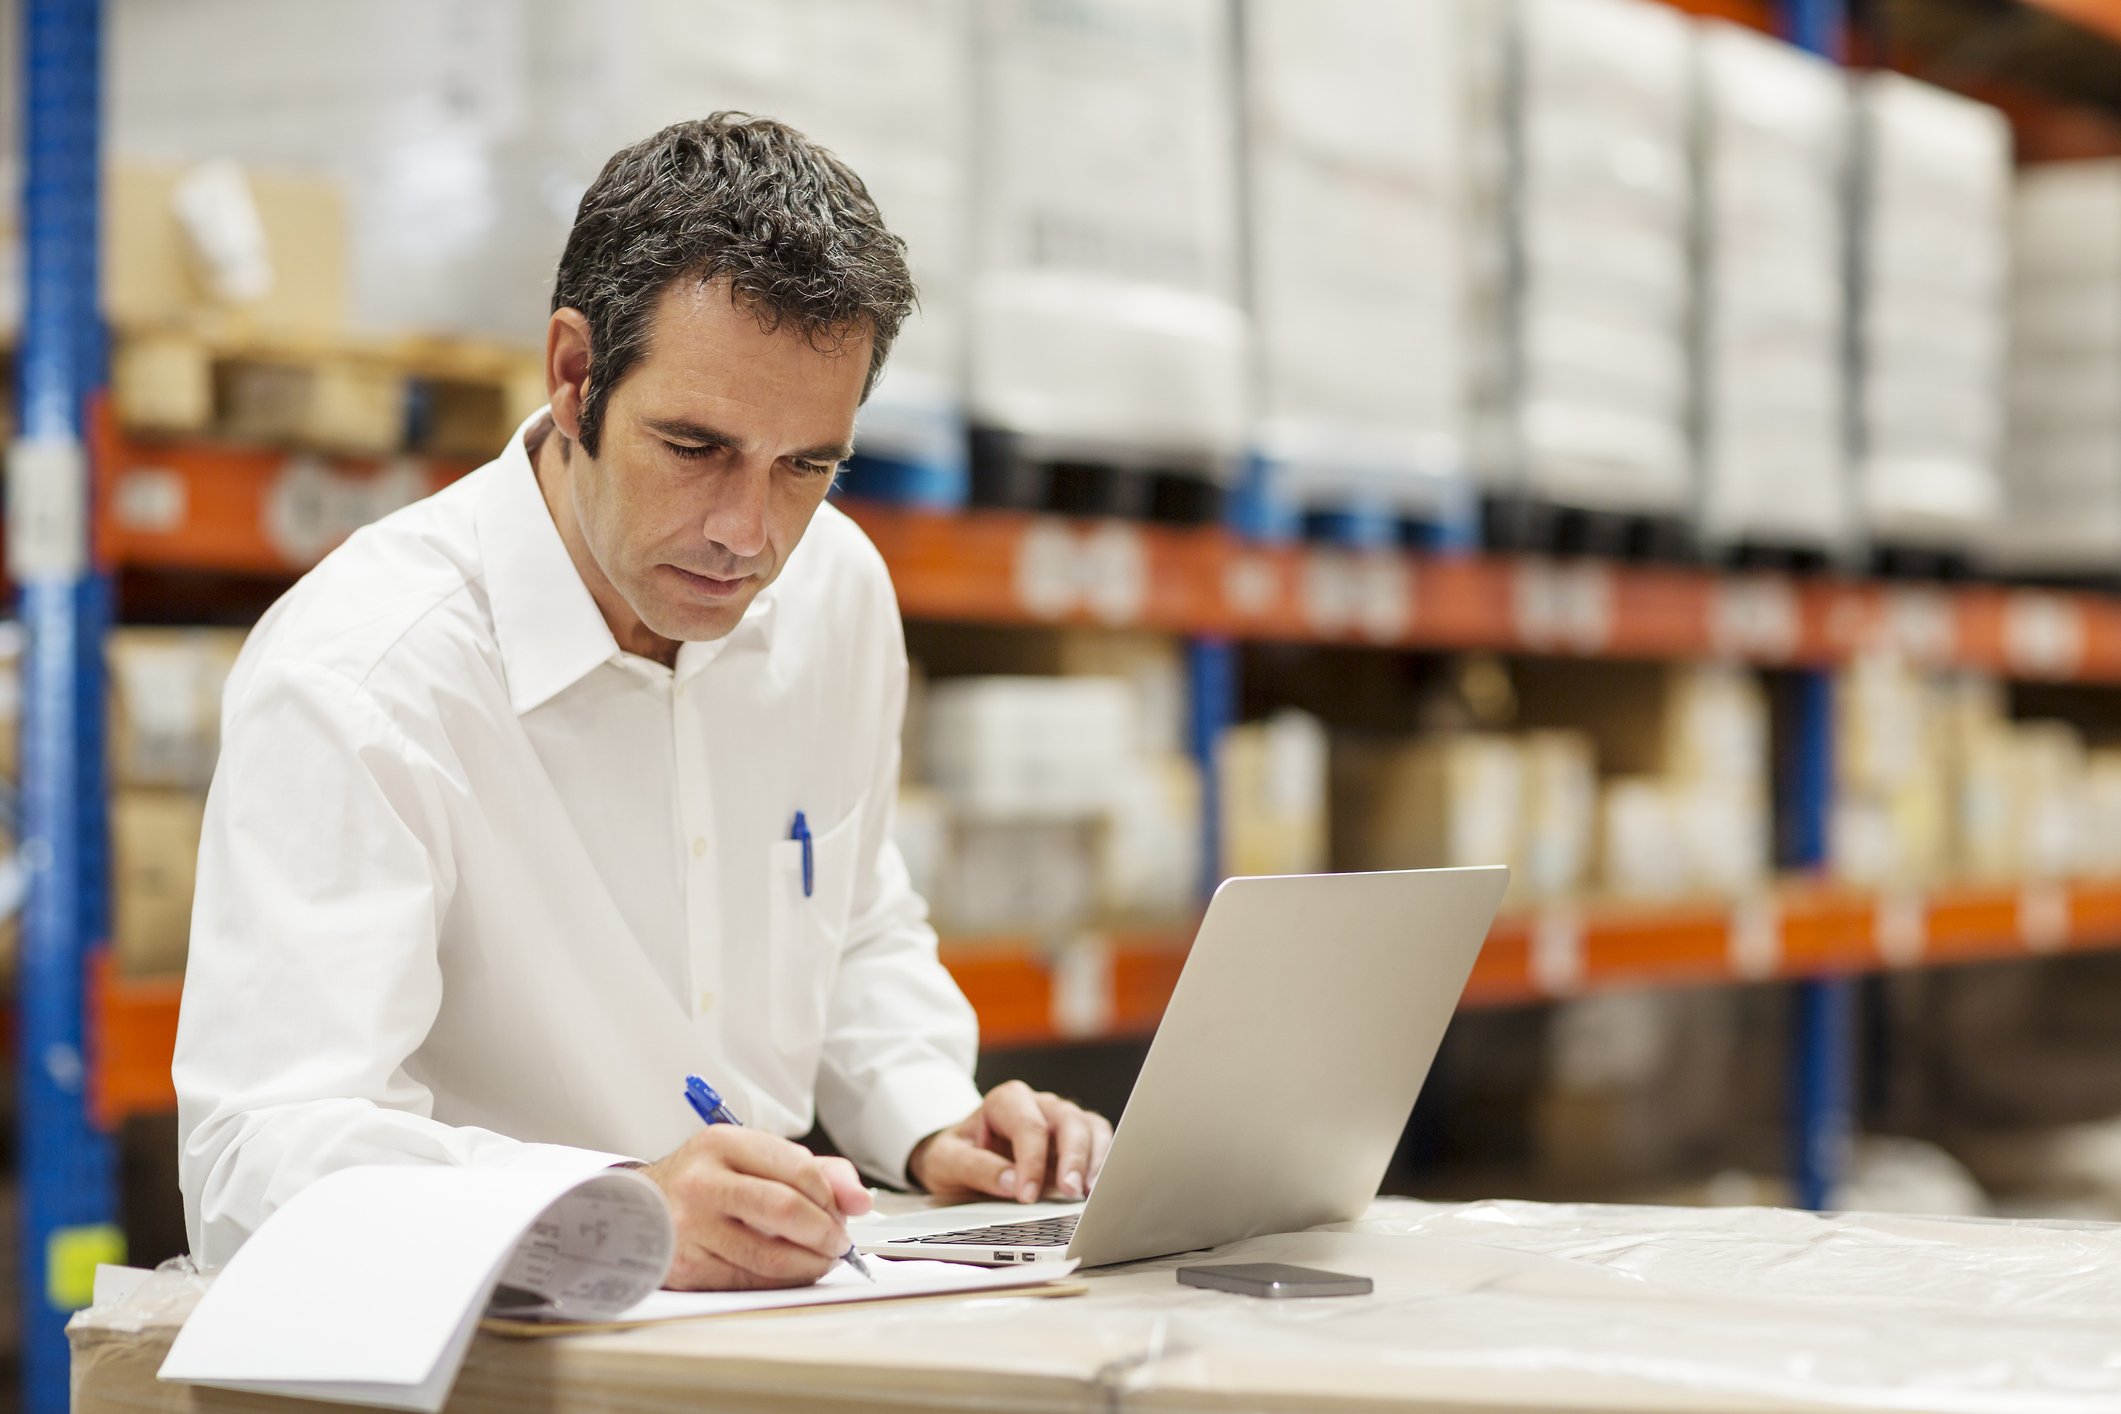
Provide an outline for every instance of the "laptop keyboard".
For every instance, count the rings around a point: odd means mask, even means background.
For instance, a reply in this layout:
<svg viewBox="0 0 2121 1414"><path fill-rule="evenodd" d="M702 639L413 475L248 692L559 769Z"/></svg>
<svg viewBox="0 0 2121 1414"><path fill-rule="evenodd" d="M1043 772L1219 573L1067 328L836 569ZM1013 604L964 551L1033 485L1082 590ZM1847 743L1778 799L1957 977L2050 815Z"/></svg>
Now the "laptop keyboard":
<svg viewBox="0 0 2121 1414"><path fill-rule="evenodd" d="M1030 1220L937 1233L913 1240L921 1244L990 1245L1043 1247L1065 1246L1071 1241L1076 1229L1079 1214L1071 1213L1050 1219Z"/></svg>

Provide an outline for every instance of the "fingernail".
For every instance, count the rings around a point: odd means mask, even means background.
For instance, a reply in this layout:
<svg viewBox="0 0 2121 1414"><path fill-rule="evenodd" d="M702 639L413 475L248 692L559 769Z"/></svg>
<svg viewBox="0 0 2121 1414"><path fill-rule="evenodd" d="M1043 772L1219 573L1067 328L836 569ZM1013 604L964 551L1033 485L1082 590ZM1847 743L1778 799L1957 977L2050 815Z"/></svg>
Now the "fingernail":
<svg viewBox="0 0 2121 1414"><path fill-rule="evenodd" d="M1012 1169L1006 1169L1000 1176L998 1183L999 1187L1006 1190L1016 1186L1016 1172Z"/></svg>
<svg viewBox="0 0 2121 1414"><path fill-rule="evenodd" d="M1069 1172L1064 1181L1064 1188L1068 1196L1078 1198L1084 1196L1083 1180L1081 1174L1077 1172Z"/></svg>
<svg viewBox="0 0 2121 1414"><path fill-rule="evenodd" d="M1026 1183L1019 1192L1019 1201L1027 1203L1034 1201L1038 1195L1038 1187L1036 1183Z"/></svg>

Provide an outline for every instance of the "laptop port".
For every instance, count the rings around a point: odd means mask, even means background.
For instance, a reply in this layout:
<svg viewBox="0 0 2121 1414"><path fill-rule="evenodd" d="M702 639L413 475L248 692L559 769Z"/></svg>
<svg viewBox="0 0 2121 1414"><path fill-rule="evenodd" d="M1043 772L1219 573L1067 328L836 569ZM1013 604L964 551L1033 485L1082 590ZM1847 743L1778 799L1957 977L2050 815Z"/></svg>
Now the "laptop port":
<svg viewBox="0 0 2121 1414"><path fill-rule="evenodd" d="M998 1262L1010 1262L1015 1260L1015 1254L1010 1252L996 1250L994 1253L994 1259Z"/></svg>

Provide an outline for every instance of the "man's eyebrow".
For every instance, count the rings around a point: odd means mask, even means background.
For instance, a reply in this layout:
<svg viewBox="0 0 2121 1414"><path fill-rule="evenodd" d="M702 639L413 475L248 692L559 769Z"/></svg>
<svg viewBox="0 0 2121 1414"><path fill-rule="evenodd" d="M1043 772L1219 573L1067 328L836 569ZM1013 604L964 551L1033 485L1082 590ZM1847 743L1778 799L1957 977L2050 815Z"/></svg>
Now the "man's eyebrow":
<svg viewBox="0 0 2121 1414"><path fill-rule="evenodd" d="M659 436L676 441L704 446L712 446L741 451L743 444L741 439L719 430L683 419L665 419L643 418L643 425Z"/></svg>

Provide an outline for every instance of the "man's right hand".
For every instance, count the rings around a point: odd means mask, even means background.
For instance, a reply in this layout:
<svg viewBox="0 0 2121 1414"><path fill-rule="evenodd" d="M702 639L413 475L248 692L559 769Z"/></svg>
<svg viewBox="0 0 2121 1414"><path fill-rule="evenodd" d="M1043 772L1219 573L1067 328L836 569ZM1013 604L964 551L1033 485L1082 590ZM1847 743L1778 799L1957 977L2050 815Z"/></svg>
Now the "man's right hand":
<svg viewBox="0 0 2121 1414"><path fill-rule="evenodd" d="M761 1131L729 1125L713 1125L694 1135L676 1152L640 1170L659 1186L676 1222L677 1249L664 1286L680 1290L747 1290L808 1285L824 1275L852 1244L842 1218L867 1212L872 1202L852 1165L842 1158L819 1158L795 1143Z"/></svg>

